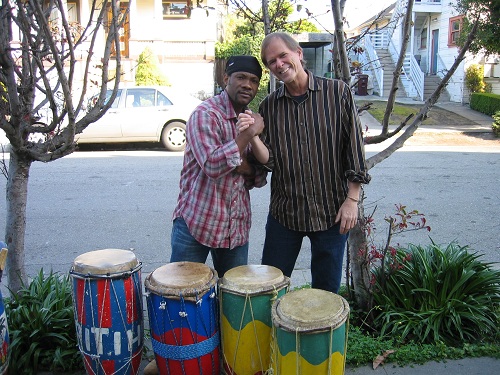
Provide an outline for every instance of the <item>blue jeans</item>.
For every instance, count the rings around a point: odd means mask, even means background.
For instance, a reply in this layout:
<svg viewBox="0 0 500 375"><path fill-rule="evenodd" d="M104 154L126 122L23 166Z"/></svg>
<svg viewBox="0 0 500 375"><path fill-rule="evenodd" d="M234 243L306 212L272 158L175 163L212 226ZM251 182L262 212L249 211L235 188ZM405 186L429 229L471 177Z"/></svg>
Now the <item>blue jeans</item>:
<svg viewBox="0 0 500 375"><path fill-rule="evenodd" d="M286 276L290 277L294 268L304 237L308 237L311 242L311 265L312 287L338 293L342 276L342 270L343 260L348 234L339 234L340 224L337 224L329 229L324 231L312 232L302 232L291 230L283 226L269 213L267 220L265 241L262 260L262 264L269 265L279 268Z"/></svg>
<svg viewBox="0 0 500 375"><path fill-rule="evenodd" d="M230 269L242 265L246 265L248 261L248 243L232 249L224 248L211 248L200 243L191 235L185 221L181 218L176 218L173 223L171 239L171 244L172 252L170 262L188 261L201 263L205 263L210 252L214 266L220 278Z"/></svg>

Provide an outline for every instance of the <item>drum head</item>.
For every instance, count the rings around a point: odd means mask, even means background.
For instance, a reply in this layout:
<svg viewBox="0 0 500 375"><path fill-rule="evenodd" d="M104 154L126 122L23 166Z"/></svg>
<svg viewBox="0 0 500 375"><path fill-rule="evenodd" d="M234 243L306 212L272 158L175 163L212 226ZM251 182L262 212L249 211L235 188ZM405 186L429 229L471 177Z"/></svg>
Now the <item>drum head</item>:
<svg viewBox="0 0 500 375"><path fill-rule="evenodd" d="M88 252L80 255L73 261L72 272L83 275L105 275L118 274L131 271L139 265L139 263L135 255L132 251L119 249L105 249Z"/></svg>
<svg viewBox="0 0 500 375"><path fill-rule="evenodd" d="M202 263L188 262L173 262L160 267L155 270L145 279L145 288L159 295L165 296L169 295L174 296L193 296L203 294L215 284L217 279L216 272L208 266Z"/></svg>
<svg viewBox="0 0 500 375"><path fill-rule="evenodd" d="M324 290L308 288L290 292L278 299L272 306L273 323L277 326L293 332L298 331L298 332L317 331L334 329L343 324L347 319L349 312L349 307L347 301L342 297L336 294Z"/></svg>
<svg viewBox="0 0 500 375"><path fill-rule="evenodd" d="M248 294L249 293L258 293L280 289L284 286L289 285L289 279L276 267L264 265L243 265L231 269L225 273L220 283L220 288L238 293Z"/></svg>

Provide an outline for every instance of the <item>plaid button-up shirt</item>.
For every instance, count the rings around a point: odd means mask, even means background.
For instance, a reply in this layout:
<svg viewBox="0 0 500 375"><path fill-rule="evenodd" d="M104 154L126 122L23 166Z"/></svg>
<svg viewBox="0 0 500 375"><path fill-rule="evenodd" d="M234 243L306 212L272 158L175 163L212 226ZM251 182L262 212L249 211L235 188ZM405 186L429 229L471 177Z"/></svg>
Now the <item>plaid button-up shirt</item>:
<svg viewBox="0 0 500 375"><path fill-rule="evenodd" d="M197 107L190 117L186 127L187 141L180 181L180 191L177 204L172 218L183 217L193 237L202 244L214 248L232 248L245 244L248 240L251 223L251 212L249 188L265 186L267 173L261 169L257 169L254 177L246 177L236 172L235 168L241 164L240 152L235 140L237 133L236 126L237 116L226 92L224 92L205 101ZM249 145L247 152L252 151Z"/></svg>

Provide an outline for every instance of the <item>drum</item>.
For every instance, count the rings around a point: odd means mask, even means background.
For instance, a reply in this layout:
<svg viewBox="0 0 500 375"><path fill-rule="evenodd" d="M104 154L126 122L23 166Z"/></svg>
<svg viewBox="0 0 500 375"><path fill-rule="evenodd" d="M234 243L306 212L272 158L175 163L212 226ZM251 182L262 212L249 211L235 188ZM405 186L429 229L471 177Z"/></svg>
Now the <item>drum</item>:
<svg viewBox="0 0 500 375"><path fill-rule="evenodd" d="M9 338L7 322L7 317L1 291L0 292L0 375L7 374L8 366L8 358Z"/></svg>
<svg viewBox="0 0 500 375"><path fill-rule="evenodd" d="M88 374L138 374L143 348L143 303L142 298L141 265L137 260L133 252L127 250L113 249L103 249L89 252L81 255L76 258L70 271L73 281L73 299L78 342L79 348L83 356L85 368Z"/></svg>
<svg viewBox="0 0 500 375"><path fill-rule="evenodd" d="M337 294L317 289L301 289L287 294L276 301L272 306L273 336L273 364L274 374L290 375L294 374L329 375L339 375L344 374L347 339L347 333L349 306L346 300Z"/></svg>
<svg viewBox="0 0 500 375"><path fill-rule="evenodd" d="M271 308L273 301L287 292L290 284L289 278L283 275L281 271L275 267L263 265L246 265L233 268L225 273L224 277L219 281L219 294L221 317L221 344L224 369L227 374L250 375L266 373L270 366L270 355L272 327Z"/></svg>
<svg viewBox="0 0 500 375"><path fill-rule="evenodd" d="M204 264L191 262L173 262L160 267L152 272L145 280L146 296L152 345L160 375L173 375L210 374L219 375L220 368L219 359L219 338L217 304L216 291L217 275L216 271Z"/></svg>

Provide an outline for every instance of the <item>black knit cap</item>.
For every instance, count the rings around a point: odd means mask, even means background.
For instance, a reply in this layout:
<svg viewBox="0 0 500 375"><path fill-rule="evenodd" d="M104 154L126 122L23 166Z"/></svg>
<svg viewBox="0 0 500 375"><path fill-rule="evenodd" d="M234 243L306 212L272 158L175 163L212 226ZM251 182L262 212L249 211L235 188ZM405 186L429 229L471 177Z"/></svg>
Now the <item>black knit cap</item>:
<svg viewBox="0 0 500 375"><path fill-rule="evenodd" d="M232 56L227 60L225 73L229 75L235 72L245 72L253 74L261 78L262 74L262 69L258 61L254 56L244 55L237 56Z"/></svg>

